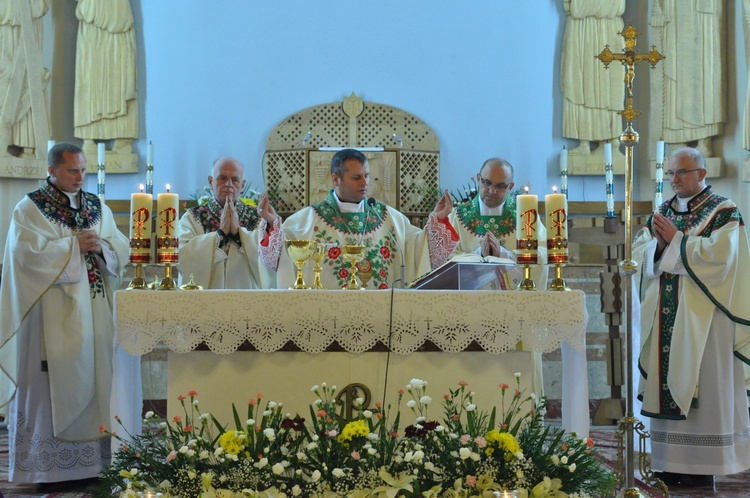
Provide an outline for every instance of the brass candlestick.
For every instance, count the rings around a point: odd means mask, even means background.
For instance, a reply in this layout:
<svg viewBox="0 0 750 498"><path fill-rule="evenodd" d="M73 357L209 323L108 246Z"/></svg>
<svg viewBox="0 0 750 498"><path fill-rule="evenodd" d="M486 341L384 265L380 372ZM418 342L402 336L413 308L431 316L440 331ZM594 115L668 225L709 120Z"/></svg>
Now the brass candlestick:
<svg viewBox="0 0 750 498"><path fill-rule="evenodd" d="M128 290L142 290L148 288L147 284L142 275L142 265L150 263L150 254L151 242L150 238L136 237L132 237L129 243L129 259L135 268L135 275L128 286Z"/></svg>
<svg viewBox="0 0 750 498"><path fill-rule="evenodd" d="M566 265L562 263L555 264L555 278L550 282L549 290L554 291L570 291L571 289L567 286L565 281L562 277L562 267Z"/></svg>
<svg viewBox="0 0 750 498"><path fill-rule="evenodd" d="M129 284L126 290L144 290L149 288L146 282L142 275L142 263L134 263L135 271L135 275Z"/></svg>
<svg viewBox="0 0 750 498"><path fill-rule="evenodd" d="M157 290L178 290L179 288L177 285L176 281L172 276L172 268L173 264L168 262L163 264L165 268L165 275L160 284Z"/></svg>
<svg viewBox="0 0 750 498"><path fill-rule="evenodd" d="M536 290L535 282L531 279L530 270L531 265L535 265L538 264L538 241L536 238L527 237L517 240L516 250L517 259L517 263L524 266L524 277L517 287L518 290L528 291L532 291Z"/></svg>
<svg viewBox="0 0 750 498"><path fill-rule="evenodd" d="M565 280L562 277L562 267L566 265L568 261L568 242L567 238L555 236L547 240L548 256L547 258L548 264L555 265L555 277L551 282L549 286L549 290L556 291L567 291L572 290L566 284Z"/></svg>

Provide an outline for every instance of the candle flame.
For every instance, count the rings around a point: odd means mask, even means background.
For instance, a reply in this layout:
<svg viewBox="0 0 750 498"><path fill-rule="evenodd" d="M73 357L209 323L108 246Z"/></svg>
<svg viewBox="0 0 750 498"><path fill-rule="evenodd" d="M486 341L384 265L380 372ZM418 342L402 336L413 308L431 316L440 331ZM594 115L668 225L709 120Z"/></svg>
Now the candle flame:
<svg viewBox="0 0 750 498"><path fill-rule="evenodd" d="M168 194L170 191L170 184L166 184L166 189Z"/></svg>
<svg viewBox="0 0 750 498"><path fill-rule="evenodd" d="M557 192L557 186L553 186L553 194L556 194Z"/></svg>
<svg viewBox="0 0 750 498"><path fill-rule="evenodd" d="M529 187L527 184L525 187L524 185L524 190L527 195L529 192Z"/></svg>
<svg viewBox="0 0 750 498"><path fill-rule="evenodd" d="M143 193L144 191L144 185L142 184L139 185L140 189L140 192Z"/></svg>

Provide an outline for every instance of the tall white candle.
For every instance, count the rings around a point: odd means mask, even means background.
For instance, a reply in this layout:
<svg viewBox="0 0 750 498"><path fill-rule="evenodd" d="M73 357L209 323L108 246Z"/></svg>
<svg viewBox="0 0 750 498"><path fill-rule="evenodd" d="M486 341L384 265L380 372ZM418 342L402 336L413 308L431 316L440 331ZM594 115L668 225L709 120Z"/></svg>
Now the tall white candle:
<svg viewBox="0 0 750 498"><path fill-rule="evenodd" d="M97 174L97 190L99 198L103 201L105 197L105 147L104 143L98 143L97 146L98 157Z"/></svg>
<svg viewBox="0 0 750 498"><path fill-rule="evenodd" d="M154 159L154 152L153 143L149 142L147 150L147 161L146 184L146 191L149 193L153 193L153 171L154 167L153 163Z"/></svg>
<svg viewBox="0 0 750 498"><path fill-rule="evenodd" d="M158 193L157 200L157 263L176 263L178 260L178 239L177 226L179 207L179 194L169 193L170 187L167 183L167 193Z"/></svg>
<svg viewBox="0 0 750 498"><path fill-rule="evenodd" d="M568 263L568 257L567 216L568 210L567 197L563 194L558 194L556 188L557 187L553 187L553 193L545 195L545 209L546 213L545 222L547 233L547 243L548 255L547 259L549 264Z"/></svg>
<svg viewBox="0 0 750 498"><path fill-rule="evenodd" d="M654 208L655 212L663 202L663 167L665 152L665 143L662 139L657 142L656 159L655 186Z"/></svg>
<svg viewBox="0 0 750 498"><path fill-rule="evenodd" d="M538 198L536 195L528 194L529 188L525 187L525 194L519 194L516 198L517 209L516 224L516 232L517 244L516 248L517 262L520 264L537 264L538 260Z"/></svg>
<svg viewBox="0 0 750 498"><path fill-rule="evenodd" d="M568 151L564 146L560 155L560 164L561 186L561 193L567 196L568 190Z"/></svg>
<svg viewBox="0 0 750 498"><path fill-rule="evenodd" d="M146 264L150 262L151 235L151 212L153 205L153 195L143 192L144 187L141 183L139 193L132 193L130 210L131 214L130 231L130 262L136 263Z"/></svg>
<svg viewBox="0 0 750 498"><path fill-rule="evenodd" d="M104 164L105 162L105 143L101 142L97 144L97 152L98 164Z"/></svg>
<svg viewBox="0 0 750 498"><path fill-rule="evenodd" d="M665 148L665 143L662 139L657 142L656 155L656 163L659 164L663 164L664 160Z"/></svg>
<svg viewBox="0 0 750 498"><path fill-rule="evenodd" d="M610 142L606 142L604 145L605 164L612 164L612 145Z"/></svg>

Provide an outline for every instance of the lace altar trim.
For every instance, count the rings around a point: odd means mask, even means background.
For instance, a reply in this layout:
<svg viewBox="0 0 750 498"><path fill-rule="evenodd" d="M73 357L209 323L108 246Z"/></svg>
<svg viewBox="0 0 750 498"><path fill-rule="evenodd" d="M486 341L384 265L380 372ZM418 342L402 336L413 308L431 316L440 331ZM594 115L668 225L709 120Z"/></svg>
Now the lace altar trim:
<svg viewBox="0 0 750 498"><path fill-rule="evenodd" d="M554 351L565 341L578 350L583 351L587 318L584 293L577 291L564 292L542 291L451 291L393 290L393 327L390 329L391 290L372 291L209 290L170 292L146 291L117 291L115 317L118 341L128 353L144 355L161 342L176 353L186 353L204 342L214 353L231 354L246 340L261 352L276 352L290 340L304 352L319 353L336 340L347 352L363 353L379 342L390 344L396 354L410 354L429 340L445 352L461 352L474 340L488 352L498 354L515 348L520 339L526 348L541 352Z"/></svg>

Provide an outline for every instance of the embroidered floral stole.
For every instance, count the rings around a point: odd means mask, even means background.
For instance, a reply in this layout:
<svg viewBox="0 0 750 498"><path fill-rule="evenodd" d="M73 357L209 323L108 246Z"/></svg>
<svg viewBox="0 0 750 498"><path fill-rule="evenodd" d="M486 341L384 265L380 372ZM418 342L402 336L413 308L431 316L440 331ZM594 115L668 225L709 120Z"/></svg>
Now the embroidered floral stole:
<svg viewBox="0 0 750 498"><path fill-rule="evenodd" d="M659 323L659 366L660 390L659 411L661 418L681 420L686 418L673 399L667 384L667 378L670 366L670 348L679 301L679 279L684 277L663 271L660 277L660 309L658 317ZM732 221L743 223L738 209L726 209L716 212L716 208L728 199L712 193L709 186L688 202L688 212L679 212L675 209L679 204L675 197L659 206L659 212L671 220L681 232L686 234L692 230L691 236L709 237L713 231ZM651 230L653 218L649 218L646 226ZM692 407L697 407L697 399L693 399Z"/></svg>
<svg viewBox="0 0 750 498"><path fill-rule="evenodd" d="M81 190L79 194L79 208L75 209L70 204L70 199L47 179L46 184L39 189L27 195L47 219L76 233L82 230L90 229L101 221L101 202L98 196ZM98 261L91 252L87 252L84 256L92 299L99 295L104 296L104 284Z"/></svg>
<svg viewBox="0 0 750 498"><path fill-rule="evenodd" d="M485 236L487 232L491 232L500 240L508 234L515 230L516 216L516 208L515 195L508 195L502 215L484 216L480 215L479 199L476 195L472 201L457 206L457 213L460 223L473 234L477 236Z"/></svg>
<svg viewBox="0 0 750 498"><path fill-rule="evenodd" d="M322 202L311 206L327 226L323 227L314 226L315 237L319 242L345 244L361 244L365 246L365 258L357 264L358 273L360 280L366 282L372 279L372 284L378 288L388 288L389 270L398 252L397 246L391 235L386 229L381 236L381 229L389 215L385 205L379 202L367 207L366 213L341 213L331 190ZM340 287L345 286L350 275L350 263L343 258L339 246L330 247L321 265L327 265L334 273Z"/></svg>
<svg viewBox="0 0 750 498"><path fill-rule="evenodd" d="M205 233L216 232L220 226L222 207L213 197L207 204L190 208L189 210L195 218L201 225ZM235 207L237 212L240 226L250 231L254 230L260 222L260 217L255 208L240 201L235 203Z"/></svg>

